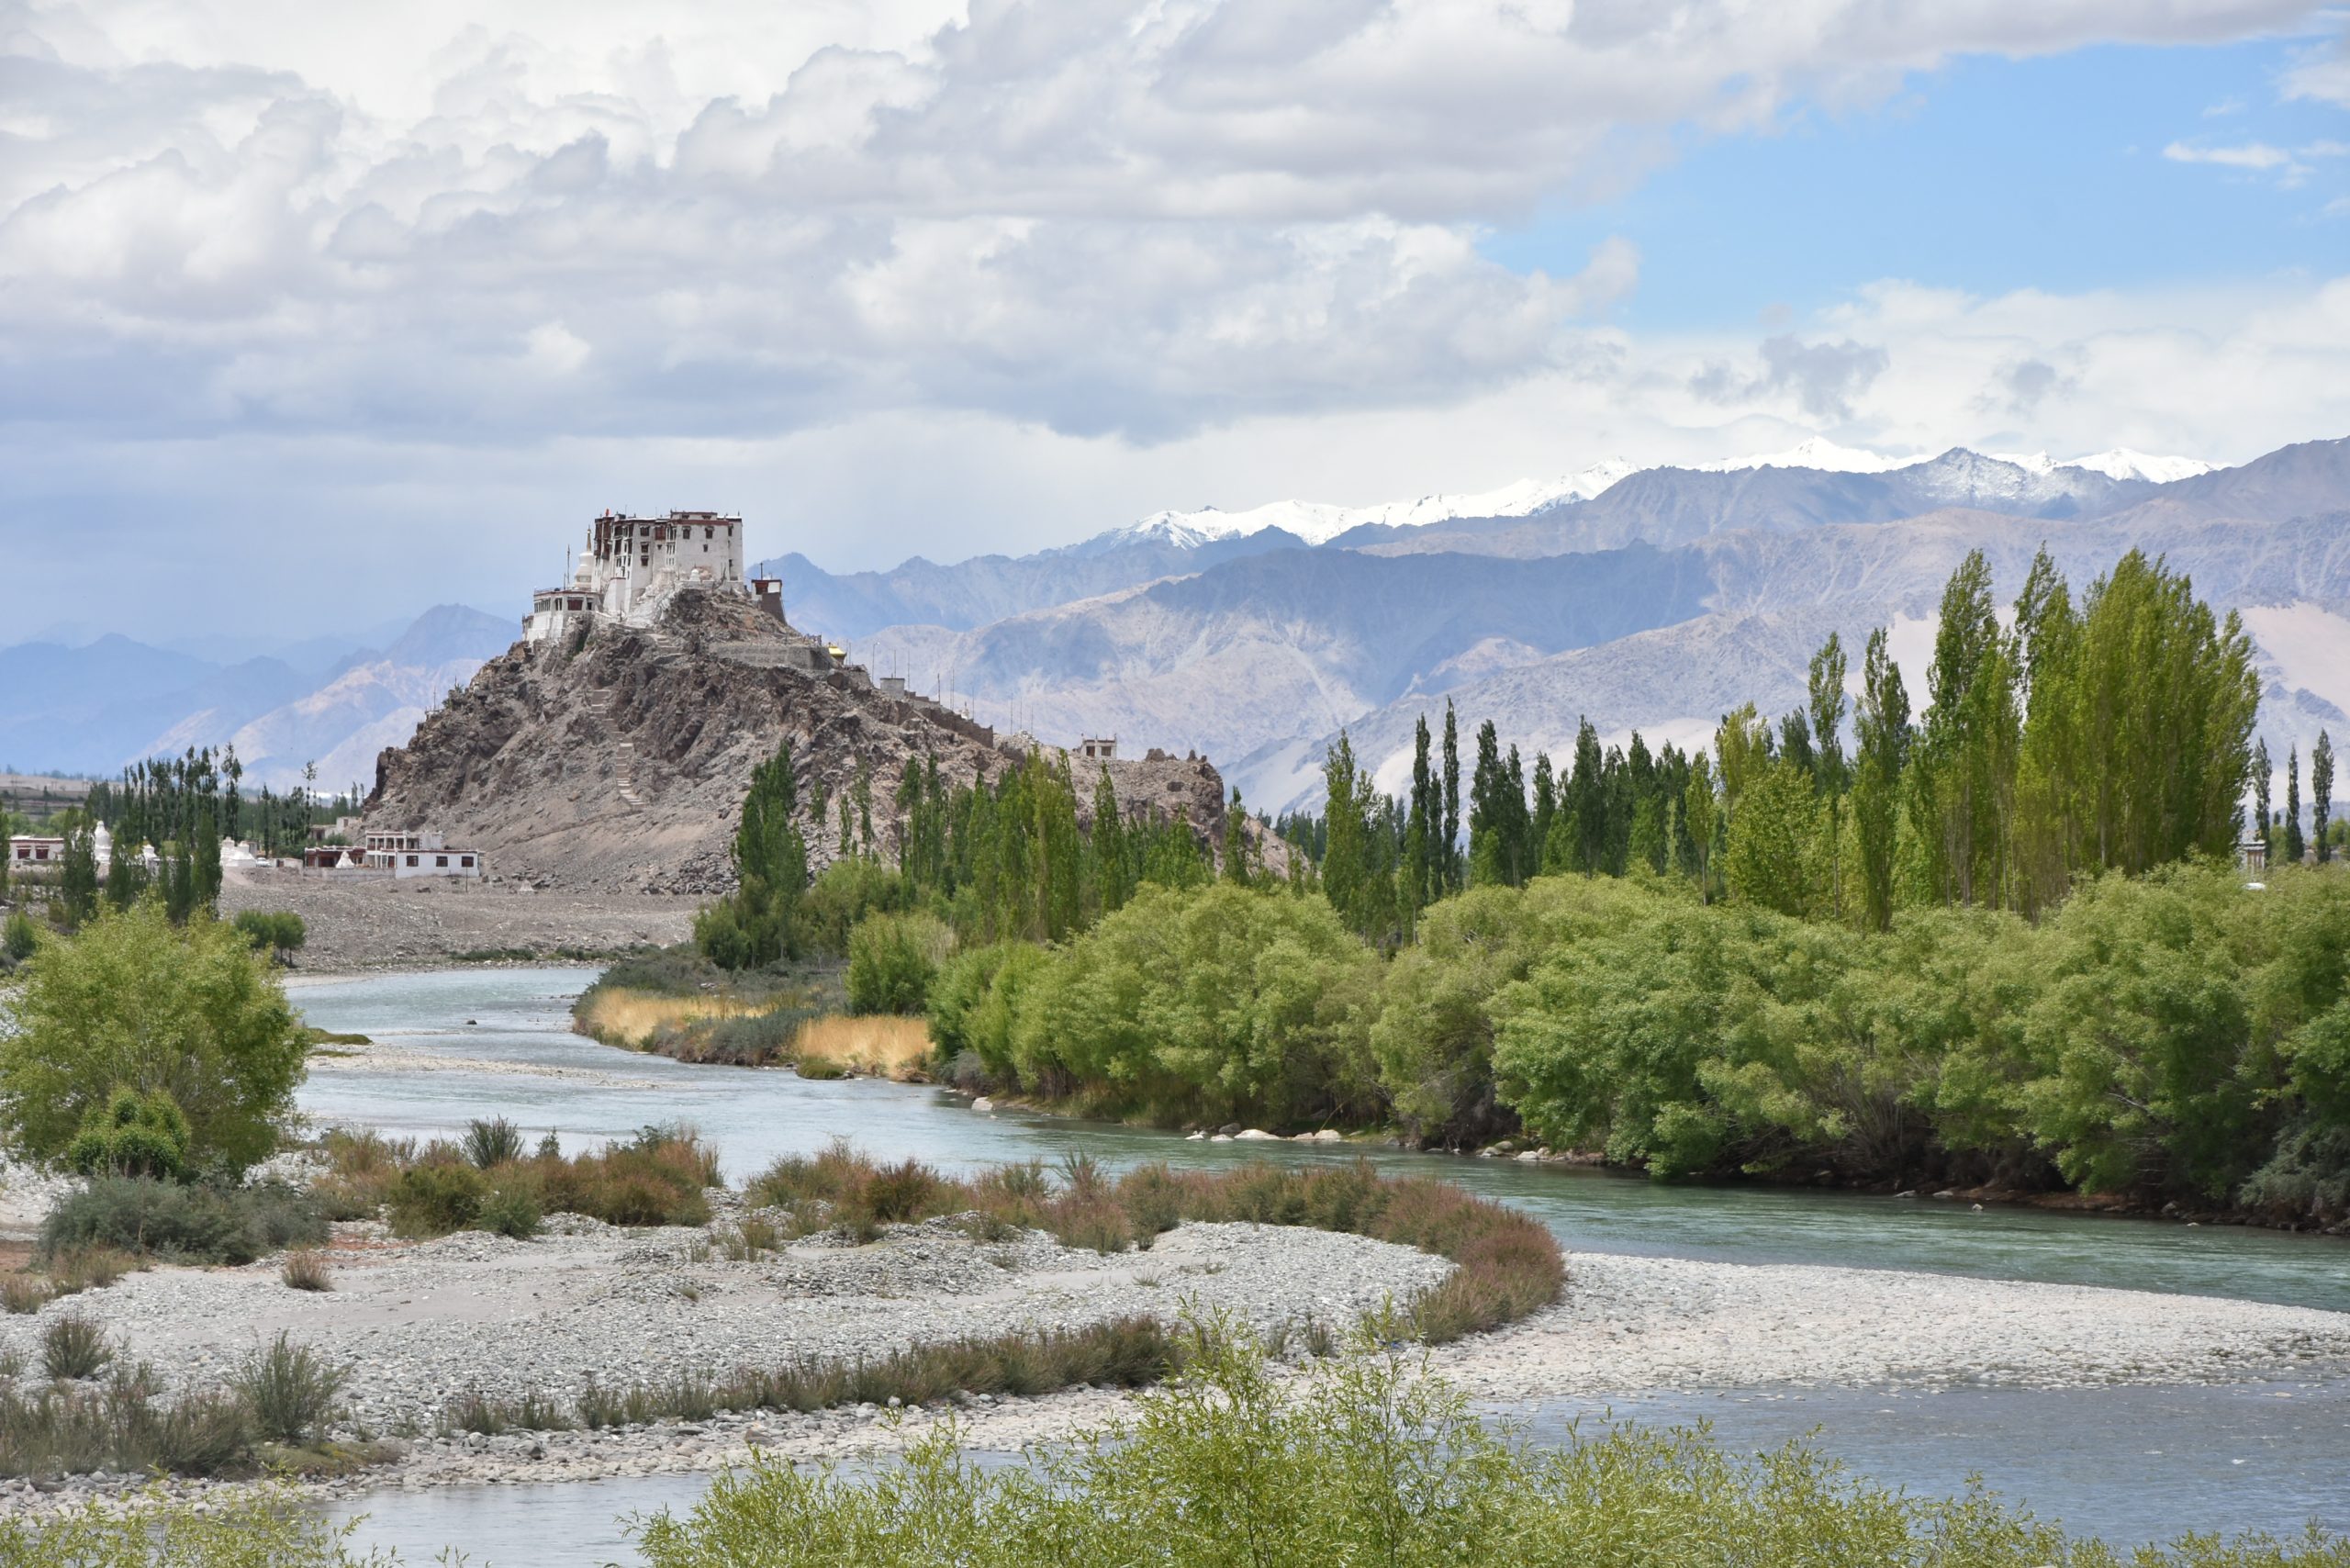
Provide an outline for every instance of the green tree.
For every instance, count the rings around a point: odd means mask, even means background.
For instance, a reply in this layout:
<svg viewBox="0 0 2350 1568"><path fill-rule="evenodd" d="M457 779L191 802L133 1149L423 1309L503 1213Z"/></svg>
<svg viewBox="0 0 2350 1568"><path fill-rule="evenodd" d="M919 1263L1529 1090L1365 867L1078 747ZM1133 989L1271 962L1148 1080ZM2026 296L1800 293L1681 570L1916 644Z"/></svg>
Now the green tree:
<svg viewBox="0 0 2350 1568"><path fill-rule="evenodd" d="M1764 766L1749 785L1729 824L1723 872L1729 893L1738 901L1789 915L1809 914L1818 902L1813 862L1818 848L1821 808L1810 770L1793 761L1782 760Z"/></svg>
<svg viewBox="0 0 2350 1568"><path fill-rule="evenodd" d="M1130 860L1125 823L1106 764L1101 768L1095 786L1090 843L1095 882L1095 906L1103 914L1122 907L1133 892L1136 868Z"/></svg>
<svg viewBox="0 0 2350 1568"><path fill-rule="evenodd" d="M103 1113L118 1091L168 1095L186 1115L189 1162L241 1170L273 1153L304 1073L305 1036L282 990L246 940L227 924L201 917L178 929L151 900L127 913L103 913L73 939L45 942L28 963L14 1007L15 1034L0 1040L0 1099L12 1141L22 1153L45 1162L62 1159L93 1111Z"/></svg>
<svg viewBox="0 0 2350 1568"><path fill-rule="evenodd" d="M1845 690L1847 662L1838 633L1832 633L1810 662L1808 673L1808 712L1815 747L1814 765L1817 785L1827 810L1826 839L1830 858L1828 877L1830 912L1839 921L1843 917L1842 833L1845 795L1851 784L1841 734L1848 698Z"/></svg>
<svg viewBox="0 0 2350 1568"><path fill-rule="evenodd" d="M952 936L942 921L923 912L897 914L875 913L863 918L849 934L845 988L851 1010L858 1014L916 1014L924 1010L932 982L953 949Z"/></svg>
<svg viewBox="0 0 2350 1568"><path fill-rule="evenodd" d="M1711 900L1710 868L1713 846L1718 823L1719 807L1708 756L1701 751L1692 758L1688 781L1682 801L1682 818L1693 846L1701 901Z"/></svg>
<svg viewBox="0 0 2350 1568"><path fill-rule="evenodd" d="M1873 631L1865 649L1862 695L1854 711L1856 749L1852 797L1855 850L1863 928L1881 932L1888 928L1892 918L1895 864L1902 786L1909 743L1909 704L1898 666L1890 658L1886 631Z"/></svg>
<svg viewBox="0 0 2350 1568"><path fill-rule="evenodd" d="M1414 915L1443 895L1442 854L1438 839L1441 832L1442 804L1431 761L1431 736L1424 711L1416 722L1413 778L1403 857L1405 908Z"/></svg>
<svg viewBox="0 0 2350 1568"><path fill-rule="evenodd" d="M2331 860L2332 849L2327 831L2331 812L2333 778L2333 755L2329 734L2322 730L2313 748L2311 771L2311 788L2312 841L2317 863L2323 864Z"/></svg>
<svg viewBox="0 0 2350 1568"><path fill-rule="evenodd" d="M1444 870L1444 887L1456 891L1463 885L1459 841L1460 827L1460 778L1456 715L1452 700L1448 698L1442 744L1442 810L1439 845Z"/></svg>
<svg viewBox="0 0 2350 1568"><path fill-rule="evenodd" d="M808 882L807 846L796 820L798 786L790 741L787 736L773 757L755 767L742 809L732 852L738 882L736 892L702 911L695 920L695 940L705 956L722 968L740 969L765 966L799 951L798 913Z"/></svg>
<svg viewBox="0 0 2350 1568"><path fill-rule="evenodd" d="M2287 790L2283 826L2286 863L2298 866L2303 859L2306 846L2300 823L2300 768L2297 744L2289 747L2287 773Z"/></svg>
<svg viewBox="0 0 2350 1568"><path fill-rule="evenodd" d="M1248 820L1240 789L1235 785L1225 818L1223 875L1225 879L1245 886L1249 884L1252 879L1247 828Z"/></svg>
<svg viewBox="0 0 2350 1568"><path fill-rule="evenodd" d="M2221 1198L2251 1170L2259 1108L2275 1086L2266 1061L2248 1058L2253 1013L2247 951L2239 941L2242 894L2232 874L2168 869L2143 879L2111 874L2084 883L2050 921L2050 938L2033 950L2037 994L2023 1017L2023 1048L2031 1071L2016 1093L2023 1124L2068 1180L2090 1190L2158 1192Z"/></svg>
<svg viewBox="0 0 2350 1568"><path fill-rule="evenodd" d="M56 892L51 904L51 917L64 931L74 932L96 916L100 892L92 825L77 816L64 826L62 858Z"/></svg>
<svg viewBox="0 0 2350 1568"><path fill-rule="evenodd" d="M2017 709L2017 663L1995 612L1988 561L1979 549L1969 554L1944 588L1929 683L1929 707L1909 769L1909 813L1923 857L1921 869L1933 897L1947 902L1998 905L2005 901L2008 857L2007 828L2012 811L2021 720Z"/></svg>
<svg viewBox="0 0 2350 1568"><path fill-rule="evenodd" d="M1057 952L1022 991L1013 1038L1014 1063L1022 1084L1051 1094L1086 1084L1109 1103L1183 1119L1249 1117L1272 1126L1304 1118L1371 1114L1379 1105L1376 1075L1360 1037L1360 1018L1380 963L1324 901L1217 882L1194 890L1145 888L1129 904Z"/></svg>
<svg viewBox="0 0 2350 1568"><path fill-rule="evenodd" d="M1326 842L1322 865L1323 888L1329 903L1349 928L1369 935L1379 928L1385 904L1376 882L1372 789L1368 775L1358 767L1348 734L1343 730L1325 759Z"/></svg>

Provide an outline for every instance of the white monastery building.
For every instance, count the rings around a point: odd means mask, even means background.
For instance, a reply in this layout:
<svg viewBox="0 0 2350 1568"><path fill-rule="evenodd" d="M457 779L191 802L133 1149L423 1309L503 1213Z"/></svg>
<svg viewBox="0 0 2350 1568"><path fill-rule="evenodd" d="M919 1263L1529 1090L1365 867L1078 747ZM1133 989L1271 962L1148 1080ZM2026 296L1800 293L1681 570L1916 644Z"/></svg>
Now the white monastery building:
<svg viewBox="0 0 2350 1568"><path fill-rule="evenodd" d="M770 579L745 581L744 524L739 515L673 510L660 517L636 517L607 511L594 520L567 586L536 591L531 614L524 621L524 640L537 643L566 635L588 616L601 615L632 625L652 625L663 605L680 588L694 585L755 596L780 613L780 585Z"/></svg>

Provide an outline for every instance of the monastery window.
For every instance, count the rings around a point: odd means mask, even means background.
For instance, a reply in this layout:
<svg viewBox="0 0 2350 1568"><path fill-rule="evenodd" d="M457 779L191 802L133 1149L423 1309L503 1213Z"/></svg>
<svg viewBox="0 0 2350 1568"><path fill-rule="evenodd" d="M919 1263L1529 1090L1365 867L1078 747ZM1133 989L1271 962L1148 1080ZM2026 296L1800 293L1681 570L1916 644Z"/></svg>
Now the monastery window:
<svg viewBox="0 0 2350 1568"><path fill-rule="evenodd" d="M412 854L406 857L406 866L413 868L420 866L420 857Z"/></svg>
<svg viewBox="0 0 2350 1568"><path fill-rule="evenodd" d="M473 856L465 856L461 857L461 867L467 868L472 868L475 863Z"/></svg>
<svg viewBox="0 0 2350 1568"><path fill-rule="evenodd" d="M446 855L437 857L436 863L436 868L446 868L450 861Z"/></svg>

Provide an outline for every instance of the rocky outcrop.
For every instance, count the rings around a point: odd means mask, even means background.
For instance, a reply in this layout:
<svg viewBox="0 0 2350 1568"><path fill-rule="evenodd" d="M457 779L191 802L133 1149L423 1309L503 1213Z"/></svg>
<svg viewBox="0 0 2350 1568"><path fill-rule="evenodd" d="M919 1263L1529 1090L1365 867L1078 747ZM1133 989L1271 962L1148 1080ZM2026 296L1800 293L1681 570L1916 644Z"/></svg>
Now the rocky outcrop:
<svg viewBox="0 0 2350 1568"><path fill-rule="evenodd" d="M382 752L366 812L370 829L424 829L487 854L495 877L568 890L714 893L733 886L729 847L752 771L788 738L793 743L805 802L819 790L834 801L869 775L876 832L889 851L897 838L891 798L907 761L934 756L950 787L997 775L1024 753L1025 740L1002 737L924 697L886 688L738 596L699 591L679 594L652 628L601 622L583 640L513 645L420 724L409 745ZM1155 804L1180 812L1214 843L1222 832L1224 786L1212 766L1113 764L1123 806L1147 790ZM839 854L837 812L808 827L812 861L822 867Z"/></svg>

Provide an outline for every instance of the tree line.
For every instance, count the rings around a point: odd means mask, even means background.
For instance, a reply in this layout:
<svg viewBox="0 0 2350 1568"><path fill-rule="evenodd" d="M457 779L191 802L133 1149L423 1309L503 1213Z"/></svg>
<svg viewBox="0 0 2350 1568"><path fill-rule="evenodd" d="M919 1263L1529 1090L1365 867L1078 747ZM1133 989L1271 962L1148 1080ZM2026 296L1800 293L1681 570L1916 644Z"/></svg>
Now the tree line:
<svg viewBox="0 0 2350 1568"><path fill-rule="evenodd" d="M1424 717L1416 732L1410 791L1401 802L1378 791L1343 733L1326 760L1323 819L1284 818L1283 832L1318 851L1321 884L1348 926L1390 946L1407 939L1423 910L1468 886L1523 886L1531 876L1569 872L1621 876L1636 868L1690 880L1704 901L1718 898L1883 933L1899 908L1964 905L2035 915L2060 902L2077 879L2109 870L2134 874L2194 855L2229 855L2244 830L2246 785L2255 786L2256 831L2279 834L2287 859L2301 857L2297 756L2282 819L2268 815L2266 750L2250 745L2260 690L2249 639L2234 613L2218 618L2183 576L2133 550L2076 599L2043 550L2004 622L1979 550L1954 572L1942 597L1922 717L1917 714L1883 628L1865 640L1856 693L1841 637L1831 633L1809 664L1807 701L1773 722L1751 703L1721 718L1709 752L1602 745L1586 720L1563 767L1539 751L1528 767L1489 721L1480 726L1464 800L1455 713L1448 702L1438 751ZM2311 760L2321 840L2332 794L2332 745L2322 737Z"/></svg>
<svg viewBox="0 0 2350 1568"><path fill-rule="evenodd" d="M1246 847L1220 856L1186 820L1150 808L1132 813L1119 804L1105 767L1092 783L1089 817L1080 823L1078 778L1067 755L1035 751L970 782L947 782L934 756L907 761L876 833L870 770L861 767L848 787L828 801L817 787L803 793L789 738L754 773L731 847L737 890L706 908L696 920L695 943L714 963L730 969L755 969L812 954L845 955L850 930L868 915L922 915L964 943L1062 942L1127 902L1144 885L1198 886L1223 871L1237 879L1251 875ZM820 876L811 876L810 830L837 814L840 853Z"/></svg>

